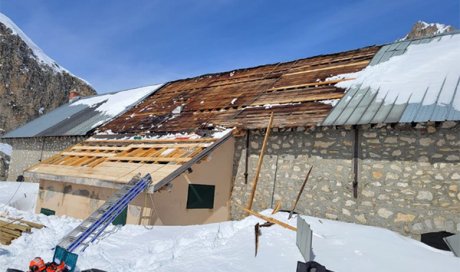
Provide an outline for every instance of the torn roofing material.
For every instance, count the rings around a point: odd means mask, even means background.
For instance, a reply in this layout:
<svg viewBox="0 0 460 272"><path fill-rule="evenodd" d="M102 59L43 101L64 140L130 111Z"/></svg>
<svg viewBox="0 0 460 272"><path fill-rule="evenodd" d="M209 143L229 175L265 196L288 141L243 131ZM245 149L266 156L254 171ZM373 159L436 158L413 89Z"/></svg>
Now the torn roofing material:
<svg viewBox="0 0 460 272"><path fill-rule="evenodd" d="M219 138L169 138L136 140L116 139L102 139L92 138L75 145L31 167L25 171L25 175L33 180L44 179L87 184L98 186L114 188L129 181L137 173L145 174L150 173L152 177L152 190L157 190L190 168L231 137L231 129Z"/></svg>
<svg viewBox="0 0 460 272"><path fill-rule="evenodd" d="M175 81L167 84L145 100L122 115L99 129L101 134L155 134L168 132L195 131L202 129L211 129L217 127L264 128L272 110L274 114L274 127L290 127L316 125L321 122L331 109L334 102L342 97L345 90L334 85L341 80L325 80L330 77L339 74L360 71L368 64L380 47L373 46L334 54L319 56L288 62L237 70L230 72L206 75L193 78Z"/></svg>
<svg viewBox="0 0 460 272"><path fill-rule="evenodd" d="M29 137L52 136L73 136L86 135L91 131L122 113L141 101L146 97L156 91L162 85L154 85L144 87L126 90L118 92L89 97L82 98L72 103L66 104L4 135L3 138L18 138Z"/></svg>
<svg viewBox="0 0 460 272"><path fill-rule="evenodd" d="M360 72L336 76L331 79L348 78L355 78L355 79L338 83L338 87L347 88L347 93L325 119L322 125L345 125L391 123L404 123L438 121L460 121L460 32L449 34L428 38L409 41L403 41L383 46L364 70Z"/></svg>

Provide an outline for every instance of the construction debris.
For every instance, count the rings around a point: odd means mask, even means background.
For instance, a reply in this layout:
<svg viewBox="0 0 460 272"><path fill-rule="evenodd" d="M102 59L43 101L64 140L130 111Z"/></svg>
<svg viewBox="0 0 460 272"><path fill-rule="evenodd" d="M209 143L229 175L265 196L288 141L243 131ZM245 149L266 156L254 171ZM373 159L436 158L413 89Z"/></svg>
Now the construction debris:
<svg viewBox="0 0 460 272"><path fill-rule="evenodd" d="M278 200L275 205L275 207L272 212L272 215L278 213L281 207L281 202L282 201Z"/></svg>
<svg viewBox="0 0 460 272"><path fill-rule="evenodd" d="M9 245L12 241L21 236L23 232L30 233L32 228L42 229L44 225L39 224L23 220L22 218L16 219L5 217L0 217L0 243L4 245Z"/></svg>
<svg viewBox="0 0 460 272"><path fill-rule="evenodd" d="M262 227L269 227L275 224L268 222L266 222L262 224L257 223L255 226L255 257L256 257L258 252L259 238L262 234L261 230L259 229Z"/></svg>
<svg viewBox="0 0 460 272"><path fill-rule="evenodd" d="M248 210L247 208L240 206L245 212L255 216L268 222L276 224L288 229L295 231L297 231L297 228L283 222L278 220L261 214L252 210Z"/></svg>
<svg viewBox="0 0 460 272"><path fill-rule="evenodd" d="M297 197L288 217L288 219L291 219L293 213L297 205L301 195L304 189L309 177L312 170L313 166L311 166L304 181L298 194Z"/></svg>

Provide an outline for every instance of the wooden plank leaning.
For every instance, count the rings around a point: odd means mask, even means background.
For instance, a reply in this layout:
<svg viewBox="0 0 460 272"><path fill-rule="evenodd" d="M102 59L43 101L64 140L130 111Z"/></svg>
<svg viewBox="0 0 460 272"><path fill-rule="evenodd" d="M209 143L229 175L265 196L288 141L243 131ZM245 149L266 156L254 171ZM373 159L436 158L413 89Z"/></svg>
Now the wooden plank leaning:
<svg viewBox="0 0 460 272"><path fill-rule="evenodd" d="M247 207L248 211L252 209L253 202L255 195L256 190L259 177L264 155L266 149L268 138L270 134L271 128L273 121L274 113L272 112L270 116L270 120L268 125L267 128L264 139L259 158L253 182L251 194L249 200Z"/></svg>
<svg viewBox="0 0 460 272"><path fill-rule="evenodd" d="M311 166L303 183L295 201L292 208L291 207L290 213L288 217L288 219L291 219L293 213L297 205L302 193L304 190L305 186L307 182L311 172L313 168L313 166Z"/></svg>
<svg viewBox="0 0 460 272"><path fill-rule="evenodd" d="M297 228L292 226L288 224L273 218L266 216L263 215L259 213L240 206L244 211L248 213L266 221L272 223L276 224L293 231L297 231Z"/></svg>

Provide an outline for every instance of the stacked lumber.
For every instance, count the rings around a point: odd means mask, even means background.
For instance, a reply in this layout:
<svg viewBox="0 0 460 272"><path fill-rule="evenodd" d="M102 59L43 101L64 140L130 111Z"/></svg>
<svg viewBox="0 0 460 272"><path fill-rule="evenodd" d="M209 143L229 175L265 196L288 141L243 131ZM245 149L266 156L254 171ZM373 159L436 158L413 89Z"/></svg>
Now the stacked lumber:
<svg viewBox="0 0 460 272"><path fill-rule="evenodd" d="M14 219L10 218L0 217L0 243L4 245L9 245L15 239L21 236L23 232L30 233L32 228L42 229L44 225L39 224L20 219Z"/></svg>

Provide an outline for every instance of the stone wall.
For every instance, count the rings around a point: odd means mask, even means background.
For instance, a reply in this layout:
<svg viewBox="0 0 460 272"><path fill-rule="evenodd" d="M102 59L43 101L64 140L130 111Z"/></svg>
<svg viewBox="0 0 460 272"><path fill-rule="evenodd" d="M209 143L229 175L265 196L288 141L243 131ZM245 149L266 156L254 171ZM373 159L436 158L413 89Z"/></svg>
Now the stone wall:
<svg viewBox="0 0 460 272"><path fill-rule="evenodd" d="M8 172L8 180L15 181L19 175L23 175L24 170L37 163L42 160L46 159L70 146L82 141L88 137L82 136L69 136L67 137L44 137L22 138L17 138L3 139L3 141L9 144L13 147L13 151L10 162Z"/></svg>
<svg viewBox="0 0 460 272"><path fill-rule="evenodd" d="M460 124L447 122L436 126L421 126L373 127L367 126L358 128L358 198L353 198L354 161L353 157L355 137L355 130L351 128L319 128L273 131L269 138L267 151L265 155L253 208L257 210L273 207L277 201L281 201L282 209L290 209L298 193L310 166L315 166L297 207L297 211L305 214L331 219L385 227L415 237L422 233L443 230L453 232L460 231ZM245 183L246 137L237 137L234 162L234 186L232 194L232 218L240 218L243 214L236 204L246 205L255 171L264 133L259 131L250 131L249 141L248 184Z"/></svg>
<svg viewBox="0 0 460 272"><path fill-rule="evenodd" d="M9 156L5 154L0 151L0 180L5 180L7 176L8 167L10 162L10 158ZM1 145L1 141L0 143Z"/></svg>

